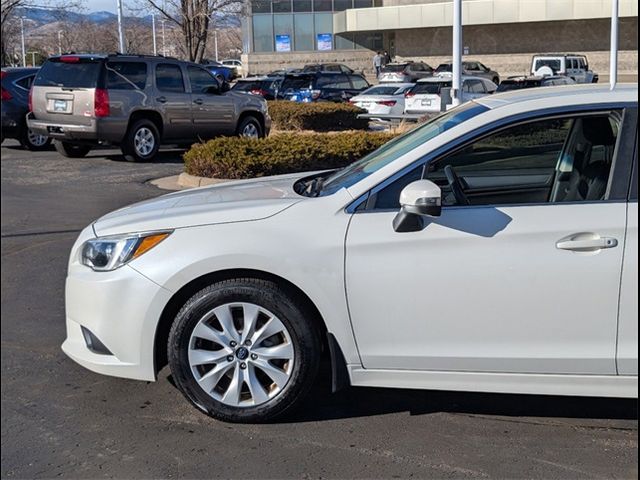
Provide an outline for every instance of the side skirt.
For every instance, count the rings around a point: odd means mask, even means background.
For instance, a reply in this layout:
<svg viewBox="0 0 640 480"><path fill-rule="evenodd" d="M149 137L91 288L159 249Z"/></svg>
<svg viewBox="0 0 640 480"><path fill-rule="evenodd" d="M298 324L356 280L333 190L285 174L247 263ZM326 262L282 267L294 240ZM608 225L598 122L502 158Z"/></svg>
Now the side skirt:
<svg viewBox="0 0 640 480"><path fill-rule="evenodd" d="M365 369L358 365L347 365L352 386L382 387L416 389L461 391L525 394L633 398L638 398L638 376L628 376L531 374L426 371Z"/></svg>

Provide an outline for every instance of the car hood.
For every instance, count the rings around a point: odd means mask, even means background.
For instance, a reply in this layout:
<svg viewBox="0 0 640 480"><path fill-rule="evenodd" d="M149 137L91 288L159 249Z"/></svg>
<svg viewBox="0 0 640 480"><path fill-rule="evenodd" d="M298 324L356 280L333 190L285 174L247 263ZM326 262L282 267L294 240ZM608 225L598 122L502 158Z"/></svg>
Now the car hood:
<svg viewBox="0 0 640 480"><path fill-rule="evenodd" d="M173 193L131 205L105 215L94 223L94 230L97 236L180 228L201 225L250 221L263 219L275 215L296 203L307 198L294 193L293 186L296 180L310 174L299 174L275 176L249 180L226 182L222 184Z"/></svg>

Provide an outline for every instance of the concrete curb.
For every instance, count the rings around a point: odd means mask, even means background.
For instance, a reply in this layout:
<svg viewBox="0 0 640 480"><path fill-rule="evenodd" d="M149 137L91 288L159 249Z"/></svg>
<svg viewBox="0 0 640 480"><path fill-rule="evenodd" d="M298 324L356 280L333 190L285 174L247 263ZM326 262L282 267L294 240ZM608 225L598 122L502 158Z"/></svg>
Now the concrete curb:
<svg viewBox="0 0 640 480"><path fill-rule="evenodd" d="M151 184L161 189L174 191L179 190L201 187L227 182L230 180L224 179L218 179L194 176L186 173L182 173L177 175L155 179L150 181Z"/></svg>
<svg viewBox="0 0 640 480"><path fill-rule="evenodd" d="M196 176L183 172L178 177L177 183L180 187L185 188L193 188L212 185L229 181L230 180L225 179L209 178Z"/></svg>

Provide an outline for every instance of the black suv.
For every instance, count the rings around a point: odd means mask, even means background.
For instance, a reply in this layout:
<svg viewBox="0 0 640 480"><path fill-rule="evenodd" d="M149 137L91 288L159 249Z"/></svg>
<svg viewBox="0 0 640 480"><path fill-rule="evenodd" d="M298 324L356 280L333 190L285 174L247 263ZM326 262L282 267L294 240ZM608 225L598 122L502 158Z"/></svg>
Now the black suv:
<svg viewBox="0 0 640 480"><path fill-rule="evenodd" d="M331 101L336 102L347 101L352 97L367 89L371 86L362 75L356 74L335 73L323 72L316 72L314 73L298 73L285 75L278 92L278 98L301 102L318 101Z"/></svg>
<svg viewBox="0 0 640 480"><path fill-rule="evenodd" d="M156 155L160 144L188 144L222 135L239 135L260 138L268 134L271 123L265 100L258 96L227 91L204 66L161 56L135 55L62 55L49 58L38 72L31 90L31 111L26 122L34 132L52 137L57 151L68 157L81 157L86 155L93 145L105 143L119 145L127 160L136 161L150 160Z"/></svg>

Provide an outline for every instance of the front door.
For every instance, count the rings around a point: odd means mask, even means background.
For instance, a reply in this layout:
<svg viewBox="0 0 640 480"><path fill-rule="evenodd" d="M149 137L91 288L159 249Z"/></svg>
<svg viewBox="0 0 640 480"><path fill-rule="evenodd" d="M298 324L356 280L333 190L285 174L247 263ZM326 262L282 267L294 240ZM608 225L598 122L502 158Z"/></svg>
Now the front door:
<svg viewBox="0 0 640 480"><path fill-rule="evenodd" d="M219 135L235 133L236 127L234 105L232 98L219 91L210 91L211 85L218 85L217 81L209 72L202 68L189 66L187 70L191 88L192 113L194 128L197 136L203 140L210 139Z"/></svg>
<svg viewBox="0 0 640 480"><path fill-rule="evenodd" d="M155 102L158 109L162 114L164 118L163 139L183 140L192 139L194 134L192 119L190 94L186 91L183 73L180 65L172 63L158 63L155 69L156 93Z"/></svg>
<svg viewBox="0 0 640 480"><path fill-rule="evenodd" d="M510 127L462 146L459 150L421 166L370 196L366 210L353 214L346 240L346 287L353 328L364 367L374 369L580 374L615 374L616 329L626 212L626 202L610 200L610 173L620 121L617 112L603 112L599 116L556 118ZM403 186L423 176L441 185L444 195L442 216L429 221L422 231L398 233L391 226L399 207L398 196ZM445 166L452 167L454 176L445 174Z"/></svg>

